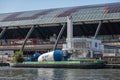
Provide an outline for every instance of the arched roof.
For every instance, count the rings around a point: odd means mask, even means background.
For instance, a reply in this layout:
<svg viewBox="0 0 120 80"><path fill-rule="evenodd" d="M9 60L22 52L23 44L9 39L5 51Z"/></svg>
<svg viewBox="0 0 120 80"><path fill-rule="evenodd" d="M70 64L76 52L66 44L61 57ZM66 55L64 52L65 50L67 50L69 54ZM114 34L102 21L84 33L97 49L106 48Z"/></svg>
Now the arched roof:
<svg viewBox="0 0 120 80"><path fill-rule="evenodd" d="M73 22L89 21L104 20L115 20L120 19L120 2L118 3L112 3L106 4L94 5L80 6L72 7L62 8L48 9L40 10L28 11L20 12L8 13L0 14L0 27L8 26L12 26L27 25L45 24L62 23L66 22L66 16L71 16L69 15L73 16Z"/></svg>

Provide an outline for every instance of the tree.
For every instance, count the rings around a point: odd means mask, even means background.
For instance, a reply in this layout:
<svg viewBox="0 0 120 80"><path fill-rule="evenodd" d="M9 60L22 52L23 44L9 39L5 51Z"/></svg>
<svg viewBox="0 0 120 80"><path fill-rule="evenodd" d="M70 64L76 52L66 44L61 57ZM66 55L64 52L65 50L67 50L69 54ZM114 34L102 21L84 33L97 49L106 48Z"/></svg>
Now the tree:
<svg viewBox="0 0 120 80"><path fill-rule="evenodd" d="M24 59L22 53L23 55L23 51L19 50L21 51L16 51L14 54L14 59L13 57L14 62L19 63L24 61Z"/></svg>

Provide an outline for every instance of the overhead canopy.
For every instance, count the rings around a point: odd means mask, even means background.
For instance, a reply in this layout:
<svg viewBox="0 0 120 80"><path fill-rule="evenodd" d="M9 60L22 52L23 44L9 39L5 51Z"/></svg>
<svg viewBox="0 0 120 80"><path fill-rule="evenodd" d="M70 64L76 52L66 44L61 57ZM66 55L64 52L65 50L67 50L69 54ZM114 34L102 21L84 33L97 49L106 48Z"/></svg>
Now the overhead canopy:
<svg viewBox="0 0 120 80"><path fill-rule="evenodd" d="M13 26L28 25L50 24L64 23L68 20L66 20L66 16L71 16L69 15L73 16L73 22L79 22L77 23L82 22L90 21L107 20L120 20L120 2L118 3L113 3L97 5L80 6L74 7L61 8L49 9L40 10L28 11L20 12L8 13L0 14L0 27L12 26L13 28Z"/></svg>

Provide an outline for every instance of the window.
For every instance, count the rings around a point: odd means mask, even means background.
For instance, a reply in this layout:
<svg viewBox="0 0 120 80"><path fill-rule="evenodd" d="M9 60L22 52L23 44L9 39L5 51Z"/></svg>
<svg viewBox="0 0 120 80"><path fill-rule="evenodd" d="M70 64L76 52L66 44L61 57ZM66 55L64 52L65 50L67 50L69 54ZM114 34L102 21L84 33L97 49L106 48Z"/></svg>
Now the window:
<svg viewBox="0 0 120 80"><path fill-rule="evenodd" d="M97 42L95 42L95 47L98 47Z"/></svg>

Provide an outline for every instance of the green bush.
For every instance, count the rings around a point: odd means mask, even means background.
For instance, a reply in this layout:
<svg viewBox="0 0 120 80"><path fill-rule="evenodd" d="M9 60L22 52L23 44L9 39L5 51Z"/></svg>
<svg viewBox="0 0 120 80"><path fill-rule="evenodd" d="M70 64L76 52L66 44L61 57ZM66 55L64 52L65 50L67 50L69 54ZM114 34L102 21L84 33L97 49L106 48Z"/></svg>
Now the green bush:
<svg viewBox="0 0 120 80"><path fill-rule="evenodd" d="M14 58L13 59L15 63L20 63L24 61L23 54L22 56L23 52L24 51L16 51L14 54Z"/></svg>

